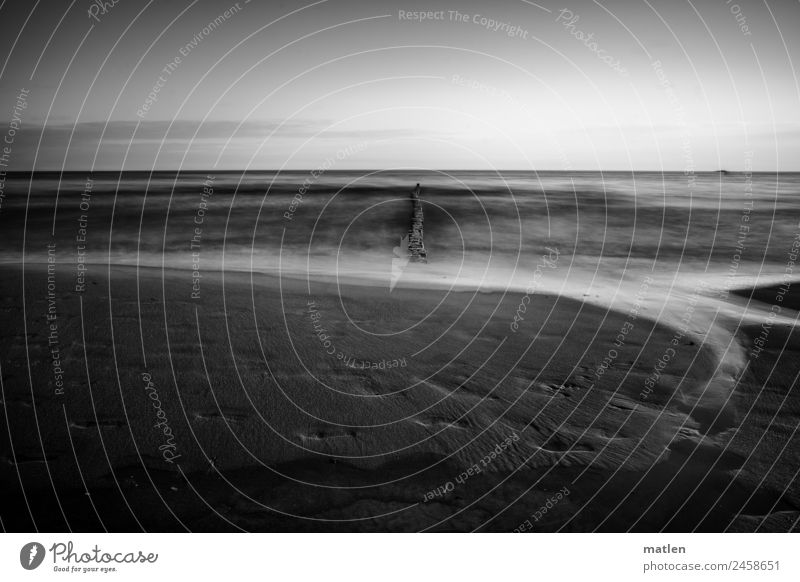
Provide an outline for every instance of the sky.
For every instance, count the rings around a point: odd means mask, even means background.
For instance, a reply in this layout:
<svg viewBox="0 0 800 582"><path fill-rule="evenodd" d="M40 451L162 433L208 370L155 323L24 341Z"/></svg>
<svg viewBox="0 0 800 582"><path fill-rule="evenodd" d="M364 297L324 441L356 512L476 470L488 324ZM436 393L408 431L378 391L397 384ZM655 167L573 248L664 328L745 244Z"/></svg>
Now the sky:
<svg viewBox="0 0 800 582"><path fill-rule="evenodd" d="M800 3L783 0L659 1L449 1L327 0L304 2L203 0L119 0L115 3L83 0L4 0L0 6L0 122L7 170L221 170L394 168L560 170L713 170L800 171L800 86L794 63L800 63ZM428 12L424 21L414 13Z"/></svg>

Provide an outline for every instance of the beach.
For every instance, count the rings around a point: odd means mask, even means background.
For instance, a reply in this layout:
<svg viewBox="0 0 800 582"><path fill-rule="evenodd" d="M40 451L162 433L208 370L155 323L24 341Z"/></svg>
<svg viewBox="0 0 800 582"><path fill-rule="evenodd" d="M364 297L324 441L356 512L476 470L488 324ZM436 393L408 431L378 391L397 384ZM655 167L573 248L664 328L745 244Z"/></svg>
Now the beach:
<svg viewBox="0 0 800 582"><path fill-rule="evenodd" d="M797 401L789 391L797 335L786 333L739 380L732 401L691 408L720 363L711 349L681 340L654 392L642 398L644 384L675 332L640 315L613 312L552 295L535 296L518 332L509 331L520 295L408 289L389 294L371 287L237 274L205 274L202 300L191 299L191 273L117 267L88 276L87 291L58 302L57 326L64 391L55 390L48 338L45 267L25 270L27 331L18 306L5 302L2 319L15 333L4 335L3 353L17 366L3 366L3 402L14 453L4 441L5 523L6 529L171 530L511 531L522 526L563 487L570 492L533 525L534 531L783 529L797 518L797 490L782 488L795 478ZM20 268L3 268L3 297L13 297L23 282ZM369 335L369 327L389 322L395 331L417 325L411 338ZM619 331L630 328L611 365L602 367ZM19 484L37 500L29 515ZM311 316L317 311L326 332L316 333ZM710 422L723 409L731 416Z"/></svg>
<svg viewBox="0 0 800 582"><path fill-rule="evenodd" d="M25 247L25 258L0 265L3 428L0 439L3 526L9 531L780 531L795 530L800 516L796 310L791 277L784 278L794 223L780 221L762 249L755 226L745 249L762 254L759 263L742 259L730 279L731 239L718 234L736 230L741 211L737 199L725 198L729 220L672 201L659 207L654 197L630 196L621 177L603 200L586 193L519 193L535 182L511 182L514 198L495 192L496 180L461 176L476 194L462 199L436 182L423 191L428 264L405 263L392 254L411 206L399 177L341 196L333 186L295 205L294 176L274 198L233 194L201 175L184 177L144 199L94 178L89 198L82 179L62 191L57 229L8 229L6 257ZM47 179L41 178L42 194L17 207L7 203L0 218L14 225L13 213L27 213L28 223L44 225L51 211ZM710 214L721 226L713 232L692 225ZM657 246L649 230L669 216ZM449 215L464 236L447 239ZM622 211L634 213L629 232L622 229ZM321 208L344 204L325 222ZM472 213L473 202L486 209L485 217ZM361 210L378 214L360 224ZM507 221L519 211L522 223Z"/></svg>

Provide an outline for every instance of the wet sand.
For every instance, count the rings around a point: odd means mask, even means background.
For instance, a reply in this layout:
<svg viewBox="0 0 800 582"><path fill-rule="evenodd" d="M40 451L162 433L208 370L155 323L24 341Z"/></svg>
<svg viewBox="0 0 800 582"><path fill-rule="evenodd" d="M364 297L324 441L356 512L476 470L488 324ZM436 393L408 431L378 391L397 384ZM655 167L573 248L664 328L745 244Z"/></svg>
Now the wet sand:
<svg viewBox="0 0 800 582"><path fill-rule="evenodd" d="M737 295L744 297L752 301L758 301L768 305L776 304L776 296L784 298L779 303L782 307L796 311L800 310L800 288L795 284L782 294L778 292L782 287L778 285L760 286L752 288L739 289L732 291Z"/></svg>
<svg viewBox="0 0 800 582"><path fill-rule="evenodd" d="M533 295L516 332L510 328L523 294L381 287L204 271L195 300L191 272L119 267L90 269L84 294L74 292L74 272L56 271L56 320L48 320L47 276L43 266L27 267L23 309L21 269L8 266L0 274L3 428L0 432L0 478L4 493L0 513L6 530L379 531L592 531L785 530L796 526L800 503L796 471L798 460L796 373L797 331L775 326L766 349L722 392L715 391L725 380L717 351L688 336L673 344L674 329L650 320L552 295ZM676 350L652 390L643 397L643 385L668 347ZM64 391L57 389L52 349L57 345ZM743 346L760 332L757 326L737 331ZM622 346L613 344L622 328L628 329Z"/></svg>

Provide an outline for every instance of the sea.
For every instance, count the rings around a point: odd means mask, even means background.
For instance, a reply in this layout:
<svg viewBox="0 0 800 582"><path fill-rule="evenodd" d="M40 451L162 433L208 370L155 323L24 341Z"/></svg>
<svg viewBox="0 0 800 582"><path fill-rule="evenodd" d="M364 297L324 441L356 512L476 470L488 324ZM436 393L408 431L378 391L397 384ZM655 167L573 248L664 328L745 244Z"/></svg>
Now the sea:
<svg viewBox="0 0 800 582"><path fill-rule="evenodd" d="M47 172L7 174L0 190L1 261L8 263L41 263L53 254L61 264L80 264L88 270L111 264L169 269L232 270L303 276L333 276L379 284L439 285L488 289L527 288L534 279L539 288L602 300L620 282L623 290L647 274L685 289L700 280L722 292L754 286L776 284L795 275L786 271L800 231L800 173L583 172L378 170L338 171L311 170L283 172ZM428 264L404 268L398 282L397 265L403 263L411 210L410 193L420 184ZM536 270L544 257L558 252L558 265Z"/></svg>

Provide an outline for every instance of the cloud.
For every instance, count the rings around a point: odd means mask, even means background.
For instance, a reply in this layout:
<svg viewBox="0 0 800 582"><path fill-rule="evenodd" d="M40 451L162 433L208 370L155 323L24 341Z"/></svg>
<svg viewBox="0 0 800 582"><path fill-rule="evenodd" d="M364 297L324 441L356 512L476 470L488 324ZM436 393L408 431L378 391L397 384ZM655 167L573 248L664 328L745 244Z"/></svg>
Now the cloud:
<svg viewBox="0 0 800 582"><path fill-rule="evenodd" d="M75 124L51 124L44 128L43 142L54 143L92 144L100 142L128 143L132 140L139 142L188 142L194 140L264 139L271 137L276 139L309 138L316 136L320 139L346 139L417 137L434 132L409 128L337 129L335 122L324 120L254 121L240 122L236 121L164 120L142 120L138 121L83 122ZM27 142L37 143L42 132L42 126L26 126L24 133Z"/></svg>
<svg viewBox="0 0 800 582"><path fill-rule="evenodd" d="M12 161L14 170L30 170L35 160L37 169L52 168L82 169L90 167L116 168L125 163L126 167L152 167L154 156L158 155L158 166L181 164L185 154L201 156L208 161L216 160L218 154L241 157L242 164L250 158L249 154L268 144L271 152L283 152L287 155L297 147L296 141L313 138L310 145L322 143L327 151L354 141L371 141L444 136L439 131L409 128L359 128L345 127L332 121L317 119L299 119L286 121L268 120L253 120L242 122L230 120L203 121L197 120L144 120L136 121L127 120L82 122L75 124L26 125L17 135Z"/></svg>

